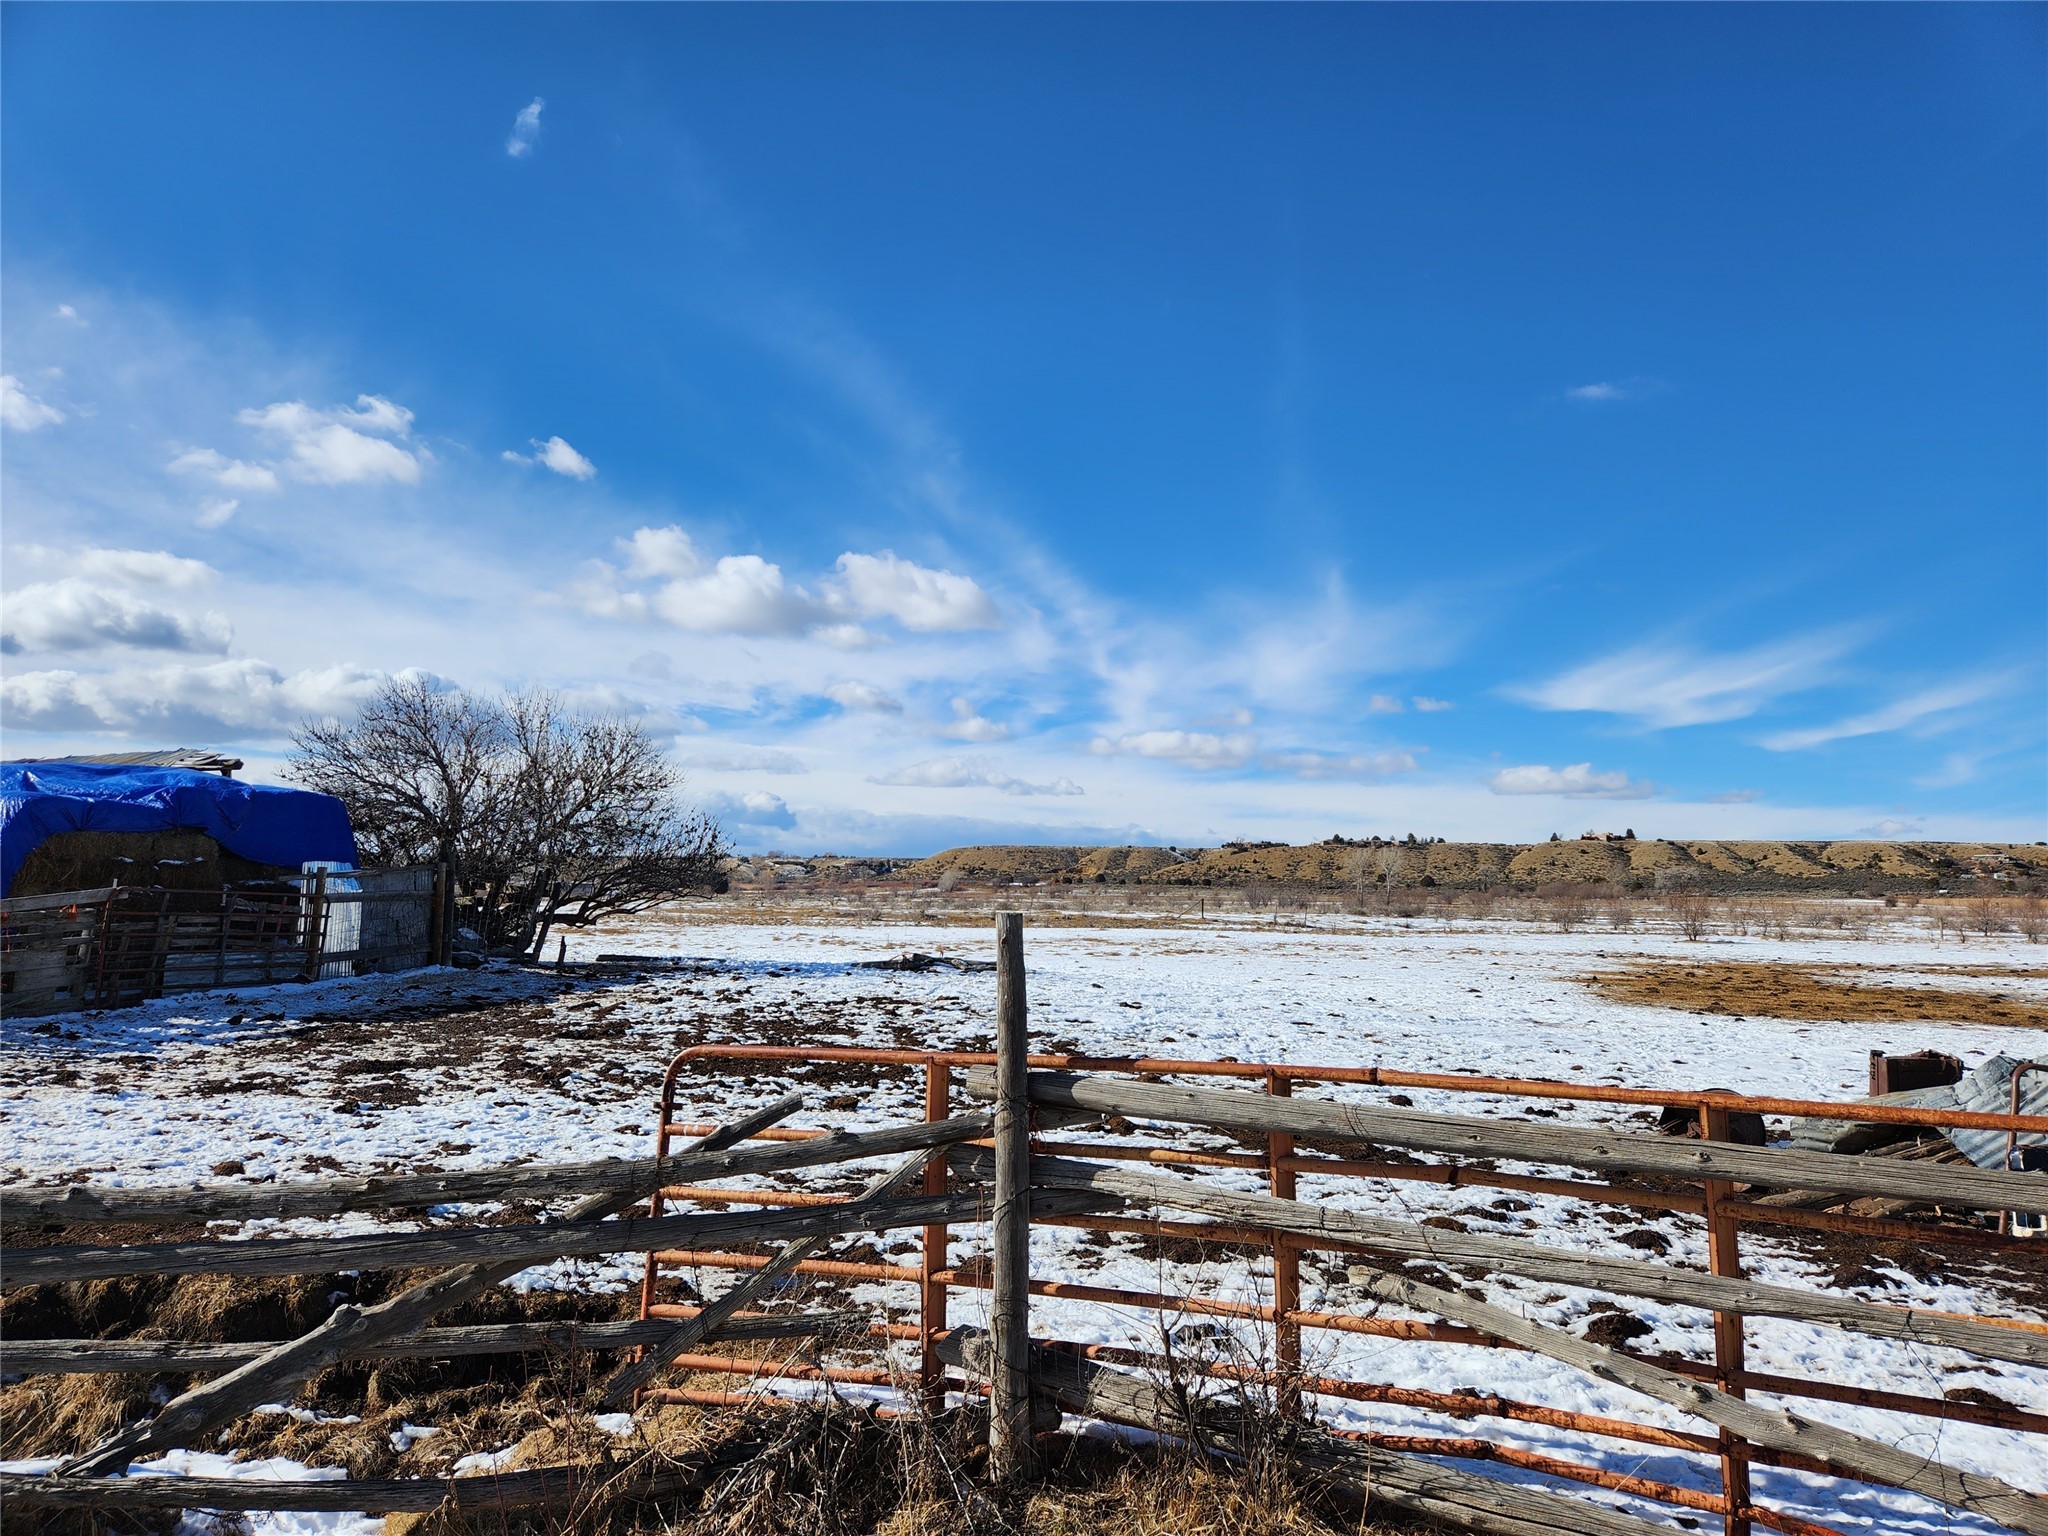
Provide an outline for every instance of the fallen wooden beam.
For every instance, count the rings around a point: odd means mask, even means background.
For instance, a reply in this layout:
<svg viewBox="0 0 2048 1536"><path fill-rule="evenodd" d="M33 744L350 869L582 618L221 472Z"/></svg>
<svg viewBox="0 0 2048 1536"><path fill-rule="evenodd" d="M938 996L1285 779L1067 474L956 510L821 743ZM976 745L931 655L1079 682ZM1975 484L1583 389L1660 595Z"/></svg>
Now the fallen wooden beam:
<svg viewBox="0 0 2048 1536"><path fill-rule="evenodd" d="M2048 1213L2048 1180L2035 1174L1735 1145L1581 1126L1527 1124L1501 1119L1436 1114L1413 1110L1061 1072L1033 1072L1028 1085L1033 1103L1264 1134L1273 1132L1464 1155L1790 1188L1832 1190L1986 1209ZM976 1068L964 1075L967 1093L982 1098L994 1097L990 1069Z"/></svg>
<svg viewBox="0 0 2048 1536"><path fill-rule="evenodd" d="M615 1488L621 1496L645 1499L683 1492L695 1487L702 1473L686 1468L650 1476L626 1474L615 1468L555 1467L447 1478L310 1480L300 1481L160 1476L110 1478L0 1473L0 1506L28 1509L78 1509L137 1512L193 1509L392 1513L488 1513L501 1510L570 1507L599 1488Z"/></svg>
<svg viewBox="0 0 2048 1536"><path fill-rule="evenodd" d="M1984 1474L1966 1472L1865 1436L1754 1403L1481 1300L1427 1285L1388 1269L1366 1281L1367 1288L1378 1298L1465 1324L1666 1403L1750 1441L1837 1467L1847 1474L1906 1489L2036 1536L2048 1536L2048 1499Z"/></svg>
<svg viewBox="0 0 2048 1536"><path fill-rule="evenodd" d="M681 1248L713 1248L732 1243L789 1241L795 1238L987 1220L988 1192L968 1190L941 1196L849 1201L798 1209L738 1211L615 1220L566 1220L558 1223L236 1242L203 1241L123 1247L89 1245L0 1251L0 1288L93 1279L140 1273L269 1275L314 1274L346 1269L373 1270L483 1262L511 1263L514 1270L560 1258ZM1033 1209L1047 1215L1079 1214L1119 1203L1112 1197L1059 1190Z"/></svg>
<svg viewBox="0 0 2048 1536"><path fill-rule="evenodd" d="M1524 1277L1705 1309L1839 1327L1880 1338L1951 1348L1990 1358L2031 1365L2048 1365L2048 1330L2038 1325L2012 1326L1664 1266L1643 1261L1568 1252L1529 1239L1482 1233L1460 1233L1377 1217L1322 1204L1230 1192L1205 1183L1076 1159L1035 1157L1032 1177L1038 1186L1095 1190L1120 1195L1131 1201L1223 1217L1414 1260L1474 1266ZM984 1178L990 1170L990 1154L978 1147L954 1152L954 1163Z"/></svg>
<svg viewBox="0 0 2048 1536"><path fill-rule="evenodd" d="M121 1189L77 1185L7 1189L6 1222L89 1224L312 1218L370 1209L419 1209L444 1204L548 1200L565 1196L614 1191L645 1197L661 1186L781 1172L903 1152L989 1136L994 1115L984 1113L859 1133L832 1131L801 1141L735 1149L693 1148L668 1158L506 1166L421 1175L344 1177L263 1185L205 1181L173 1186Z"/></svg>
<svg viewBox="0 0 2048 1536"><path fill-rule="evenodd" d="M200 1343L142 1339L10 1339L0 1346L0 1371L8 1375L210 1373L233 1369L261 1357L282 1342ZM379 1359L460 1357L573 1350L614 1351L656 1343L676 1326L667 1318L625 1321L528 1323L430 1328L353 1352L345 1358ZM827 1336L864 1330L871 1320L864 1311L846 1310L831 1312L739 1315L708 1333L707 1342Z"/></svg>
<svg viewBox="0 0 2048 1536"><path fill-rule="evenodd" d="M121 1428L84 1453L67 1459L54 1470L64 1476L116 1473L149 1453L202 1442L206 1435L261 1404L290 1398L312 1377L358 1349L416 1332L442 1311L461 1304L516 1274L525 1264L502 1260L468 1264L440 1273L370 1308L341 1305L311 1331L172 1399L154 1417ZM801 1095L793 1093L709 1134L701 1144L730 1145L787 1117L801 1107ZM613 1192L590 1195L573 1207L564 1226L603 1225L597 1219L632 1204L638 1196Z"/></svg>
<svg viewBox="0 0 2048 1536"><path fill-rule="evenodd" d="M1402 1454L1380 1450L1329 1449L1339 1443L1325 1437L1305 1443L1299 1438L1285 1450L1292 1458L1367 1495L1493 1536L1669 1536L1669 1529L1586 1501L1514 1485ZM1130 1425L1242 1456L1246 1450L1227 1411L1189 1391L1185 1395L1169 1383L1111 1369L1060 1351L1032 1347L1033 1384L1065 1410L1087 1417ZM988 1368L988 1338L977 1330L955 1329L936 1340L937 1353L948 1363L985 1378ZM1275 1423L1274 1447L1283 1444L1284 1427Z"/></svg>

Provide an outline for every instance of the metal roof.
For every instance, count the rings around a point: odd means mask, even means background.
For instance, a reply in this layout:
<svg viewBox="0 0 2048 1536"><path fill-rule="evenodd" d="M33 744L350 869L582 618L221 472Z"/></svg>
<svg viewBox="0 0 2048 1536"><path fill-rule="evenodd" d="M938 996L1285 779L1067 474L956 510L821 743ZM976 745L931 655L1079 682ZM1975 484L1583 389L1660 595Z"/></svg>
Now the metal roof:
<svg viewBox="0 0 2048 1536"><path fill-rule="evenodd" d="M244 767L244 760L205 749L167 749L152 751L88 754L36 759L15 759L24 762L98 764L117 766L186 768L229 776Z"/></svg>

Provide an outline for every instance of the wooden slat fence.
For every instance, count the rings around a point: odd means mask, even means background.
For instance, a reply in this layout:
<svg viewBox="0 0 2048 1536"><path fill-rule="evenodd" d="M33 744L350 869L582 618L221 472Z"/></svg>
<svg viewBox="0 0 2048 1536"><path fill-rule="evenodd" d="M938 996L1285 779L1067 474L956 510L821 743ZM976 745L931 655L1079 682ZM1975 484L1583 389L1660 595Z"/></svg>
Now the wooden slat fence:
<svg viewBox="0 0 2048 1536"><path fill-rule="evenodd" d="M9 1017L27 1017L85 1009L120 1007L175 993L402 970L434 963L441 946L437 872L430 868L366 870L204 890L115 887L0 900L0 998Z"/></svg>

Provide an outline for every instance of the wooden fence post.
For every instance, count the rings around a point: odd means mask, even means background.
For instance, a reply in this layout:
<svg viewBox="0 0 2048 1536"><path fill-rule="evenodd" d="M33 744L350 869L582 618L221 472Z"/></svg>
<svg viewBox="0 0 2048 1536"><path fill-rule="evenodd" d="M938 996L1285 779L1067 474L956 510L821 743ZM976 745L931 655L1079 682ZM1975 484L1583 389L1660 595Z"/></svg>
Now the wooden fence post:
<svg viewBox="0 0 2048 1536"><path fill-rule="evenodd" d="M327 910L326 891L327 875L324 870L314 876L309 901L305 942L305 968L307 981L319 981L322 972Z"/></svg>
<svg viewBox="0 0 2048 1536"><path fill-rule="evenodd" d="M1276 1407L1286 1416L1298 1416L1301 1406L1299 1385L1302 1372L1302 1330L1298 1324L1287 1321L1285 1315L1301 1307L1300 1252L1284 1234L1276 1233L1273 1248L1273 1301L1275 1312ZM1284 1164L1296 1153L1294 1136L1277 1131L1268 1133L1268 1186L1273 1199L1290 1200L1296 1199L1296 1174ZM1268 1094L1284 1097L1292 1095L1292 1081L1276 1071L1268 1071L1265 1086Z"/></svg>
<svg viewBox="0 0 2048 1536"><path fill-rule="evenodd" d="M1751 1536L1748 1442L1724 1426L1718 1431L1721 1481L1728 1508L1723 1518L1726 1536ZM1738 1220L1721 1208L1733 1190L1727 1181L1709 1179L1704 1181L1710 1272L1718 1276L1741 1277ZM1744 1397L1745 1322L1741 1313L1714 1312L1715 1356L1720 1387L1734 1397ZM1729 1111L1702 1107L1699 1114L1703 1139L1715 1142L1732 1141Z"/></svg>
<svg viewBox="0 0 2048 1536"><path fill-rule="evenodd" d="M997 915L997 982L995 1156L991 1330L992 1344L990 1447L992 1474L1000 1481L1026 1477L1034 1470L1028 1293L1030 1194L1030 1110L1027 1092L1028 1058L1027 1009L1021 912L1004 912Z"/></svg>
<svg viewBox="0 0 2048 1536"><path fill-rule="evenodd" d="M926 1413L936 1415L945 1405L944 1367L936 1352L935 1341L948 1327L949 1288L936 1277L949 1266L949 1228L941 1223L922 1228L920 1251L920 1325L922 1332L919 1367L921 1397ZM936 1061L926 1062L925 1113L929 1124L946 1120L951 1112L951 1068ZM935 1158L925 1166L923 1193L942 1196L948 1192L948 1170L945 1158Z"/></svg>

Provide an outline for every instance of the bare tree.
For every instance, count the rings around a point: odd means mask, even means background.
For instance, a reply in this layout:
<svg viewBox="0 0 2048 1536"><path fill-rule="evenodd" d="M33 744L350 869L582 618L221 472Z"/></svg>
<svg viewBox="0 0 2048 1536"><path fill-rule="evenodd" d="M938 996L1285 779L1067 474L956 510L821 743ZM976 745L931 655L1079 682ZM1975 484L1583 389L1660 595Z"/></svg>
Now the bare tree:
<svg viewBox="0 0 2048 1536"><path fill-rule="evenodd" d="M305 787L336 796L346 804L360 850L371 863L396 866L446 862L460 873L462 857L481 831L497 823L503 791L502 761L510 739L503 710L463 692L437 689L428 678L415 676L390 679L364 706L354 722L306 721L295 731L287 775Z"/></svg>
<svg viewBox="0 0 2048 1536"><path fill-rule="evenodd" d="M681 779L643 728L631 720L571 712L555 694L538 692L493 699L435 689L424 681L393 680L350 722L309 722L295 734L290 773L297 781L341 797L371 858L394 865L443 859L472 898L470 915L490 947L537 955L554 925L585 926L696 890L722 888L725 845L717 823L682 804Z"/></svg>

